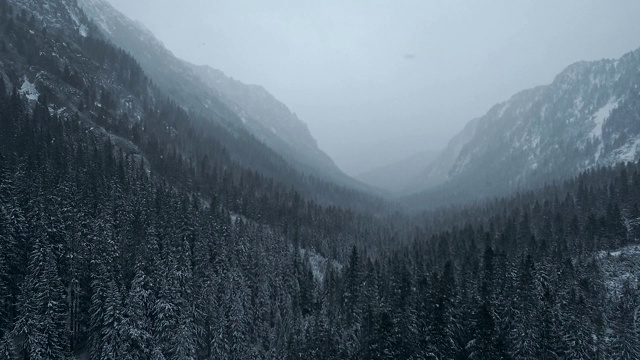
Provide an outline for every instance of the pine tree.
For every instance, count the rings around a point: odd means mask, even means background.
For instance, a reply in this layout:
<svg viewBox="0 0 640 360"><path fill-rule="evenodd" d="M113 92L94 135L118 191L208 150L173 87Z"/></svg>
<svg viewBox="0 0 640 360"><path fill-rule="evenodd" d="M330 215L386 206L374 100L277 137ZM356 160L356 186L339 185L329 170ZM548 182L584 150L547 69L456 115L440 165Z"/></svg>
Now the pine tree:
<svg viewBox="0 0 640 360"><path fill-rule="evenodd" d="M630 287L629 283L625 283L620 298L617 300L613 309L611 327L613 332L611 338L609 346L608 357L618 359L636 359L640 358L640 327L635 323L638 309L638 292Z"/></svg>
<svg viewBox="0 0 640 360"><path fill-rule="evenodd" d="M113 274L104 265L100 265L100 274L92 282L93 293L92 298L92 308L91 329L93 337L92 342L91 353L93 358L108 359L119 359L123 357L122 342L122 297L113 278Z"/></svg>
<svg viewBox="0 0 640 360"><path fill-rule="evenodd" d="M1 339L0 340L0 359L7 360L12 360L16 358L16 354L15 347L13 339L13 336L9 330L5 330Z"/></svg>
<svg viewBox="0 0 640 360"><path fill-rule="evenodd" d="M561 351L562 347L561 343L562 339L559 329L559 320L557 314L557 307L549 285L543 283L541 298L538 306L536 323L538 327L538 336L539 351L537 355L538 359L557 359Z"/></svg>
<svg viewBox="0 0 640 360"><path fill-rule="evenodd" d="M121 338L123 341L123 351L125 359L132 360L146 359L151 357L158 349L156 342L151 333L151 321L150 316L152 311L153 295L149 288L148 279L140 266L138 266L127 297L123 313L123 321L121 329Z"/></svg>
<svg viewBox="0 0 640 360"><path fill-rule="evenodd" d="M489 305L483 302L479 307L476 316L476 332L475 337L468 346L470 353L470 359L508 359L504 341L500 337Z"/></svg>
<svg viewBox="0 0 640 360"><path fill-rule="evenodd" d="M574 289L571 289L571 294L569 299L567 308L563 312L562 330L564 334L562 340L565 345L564 354L564 358L579 359L598 359L598 351L597 336L593 325L589 316L587 302L582 294L578 295Z"/></svg>
<svg viewBox="0 0 640 360"><path fill-rule="evenodd" d="M14 328L14 334L22 339L21 347L24 352L31 360L48 359L66 359L69 353L67 348L69 341L66 326L65 289L59 276L54 254L47 240L48 234L42 233L35 240L29 262L28 273L22 287L22 293L20 298L22 306L19 311L19 315ZM46 232L46 225L41 228Z"/></svg>
<svg viewBox="0 0 640 360"><path fill-rule="evenodd" d="M188 264L178 261L170 251L170 249L165 249L162 271L159 287L159 292L155 303L153 312L155 320L153 333L162 349L162 352L167 359L195 359L196 339L197 334L193 317L193 304L189 304L191 292L190 288L191 274Z"/></svg>
<svg viewBox="0 0 640 360"><path fill-rule="evenodd" d="M509 337L511 346L510 353L513 359L535 359L540 352L538 347L539 345L538 332L535 326L536 293L534 280L535 269L531 255L527 255L521 262L518 272L518 281L516 285L515 297L512 299L513 307L515 313Z"/></svg>
<svg viewBox="0 0 640 360"><path fill-rule="evenodd" d="M23 278L28 264L23 260L28 253L24 230L26 221L22 209L17 201L21 193L20 188L16 182L23 180L23 170L10 170L2 155L0 153L0 240L1 244L0 259L0 329L10 328L12 321L16 314L16 306L20 291L19 284Z"/></svg>
<svg viewBox="0 0 640 360"><path fill-rule="evenodd" d="M245 358L248 342L247 324L248 320L248 312L246 308L247 298L247 290L242 276L236 271L232 270L228 275L226 296L223 307L225 314L224 323L225 328L224 333L228 354L232 358Z"/></svg>

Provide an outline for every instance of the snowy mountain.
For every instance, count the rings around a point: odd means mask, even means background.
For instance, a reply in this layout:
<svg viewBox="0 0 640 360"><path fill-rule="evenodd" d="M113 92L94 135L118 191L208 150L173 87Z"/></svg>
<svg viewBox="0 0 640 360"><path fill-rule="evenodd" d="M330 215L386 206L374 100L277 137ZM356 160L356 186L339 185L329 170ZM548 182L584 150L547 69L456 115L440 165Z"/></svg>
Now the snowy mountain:
<svg viewBox="0 0 640 360"><path fill-rule="evenodd" d="M232 128L240 127L247 130L259 140L274 150L299 170L344 184L356 184L342 173L329 157L317 147L317 143L304 123L284 105L260 86L244 84L227 76L221 71L205 66L197 66L175 56L147 29L143 25L128 18L104 0L78 0L79 4L87 15L98 25L101 31L110 41L132 54L155 83L176 101L191 111L198 112Z"/></svg>
<svg viewBox="0 0 640 360"><path fill-rule="evenodd" d="M147 161L154 158L160 162L187 159L201 165L211 161L224 169L220 174L241 168L255 172L252 176L263 177L274 183L282 184L320 203L351 205L361 202L378 201L367 195L351 190L354 186L365 187L340 172L326 155L318 150L305 125L261 88L245 86L229 79L229 88L239 93L241 89L253 97L246 101L253 106L240 114L218 96L190 70L184 79L180 72L165 71L170 75L153 77L127 52L114 46L105 34L103 18L92 22L75 0L36 1L32 0L7 0L5 39L1 44L0 74L6 89L16 89L33 107L40 102L46 103L51 113L64 118L75 118L88 127L88 131L110 141L125 153ZM247 123L255 122L249 118L262 110L262 119L273 120L273 131L283 134L307 140L308 149L317 149L316 153L292 150L294 146L302 146L300 142L279 140L271 129L264 132L272 134L273 145L269 146L255 134L259 126L249 127L241 120L245 114ZM177 65L183 62L175 58L158 56L161 66L149 69L157 74L174 60ZM148 43L155 40L149 32L140 31ZM162 148L170 149L168 154L160 154ZM154 49L164 49L158 44ZM317 156L315 163L310 156Z"/></svg>
<svg viewBox="0 0 640 360"><path fill-rule="evenodd" d="M47 25L51 29L61 33L66 36L80 34L86 37L89 24L88 19L78 7L75 1L52 1L30 0L15 1L17 6L30 10L30 14L33 14L36 20Z"/></svg>
<svg viewBox="0 0 640 360"><path fill-rule="evenodd" d="M575 63L558 75L551 84L523 91L515 95L510 99L491 108L487 114L470 122L464 130L450 141L449 145L423 174L420 185L423 189L440 185L467 188L472 187L479 195L494 195L533 185L538 185L556 178L566 178L587 169L621 162L638 160L640 138L640 49L625 55L617 60L605 60Z"/></svg>
<svg viewBox="0 0 640 360"><path fill-rule="evenodd" d="M257 85L248 85L227 76L222 71L206 66L199 66L188 64L196 75L221 99L239 116L242 122L253 134L270 147L303 168L311 165L323 175L330 175L334 178L344 178L344 176L332 161L329 156L319 149L316 141L311 134L306 124L302 121L281 102L261 86Z"/></svg>
<svg viewBox="0 0 640 360"><path fill-rule="evenodd" d="M129 127L139 126L144 112L144 103L151 104L155 99L147 78L140 67L123 53L112 48L105 49L103 40L89 36L96 29L73 0L42 1L28 0L8 1L7 6L12 5L18 20L27 24L23 28L9 21L4 32L9 35L3 42L4 49L0 67L0 75L7 89L16 88L19 94L24 96L32 107L41 97L47 101L51 113L63 117L76 117L91 124L103 122L106 128L107 118L125 117L130 120ZM92 130L111 137L125 148L134 149L133 145L113 134L109 134L102 126L95 126ZM119 69L115 70L106 65L109 61L120 62Z"/></svg>

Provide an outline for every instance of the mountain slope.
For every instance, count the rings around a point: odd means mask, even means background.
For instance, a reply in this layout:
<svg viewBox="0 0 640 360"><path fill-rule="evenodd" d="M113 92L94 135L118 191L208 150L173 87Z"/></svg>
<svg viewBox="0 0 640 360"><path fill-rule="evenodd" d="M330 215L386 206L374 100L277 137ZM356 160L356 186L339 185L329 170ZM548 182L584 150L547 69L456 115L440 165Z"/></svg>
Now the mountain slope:
<svg viewBox="0 0 640 360"><path fill-rule="evenodd" d="M188 64L202 81L239 116L244 125L263 142L280 154L293 161L296 166L316 174L336 179L345 180L344 174L340 171L327 154L319 149L316 141L312 136L306 124L302 121L281 102L259 85L248 85L227 76L221 71L207 66L199 66Z"/></svg>
<svg viewBox="0 0 640 360"><path fill-rule="evenodd" d="M221 174L232 173L231 169L242 169L254 171L253 176L295 190L307 200L313 200L319 204L376 209L384 209L388 207L371 205L380 204L380 200L348 189L341 185L306 174L299 168L295 168L280 155L260 141L241 125L235 113L221 102L214 106L215 97L210 103L218 121L211 121L211 112L205 116L194 111L187 112L187 106L175 100L167 100L167 96L147 75L140 65L126 52L113 46L92 21L85 16L75 0L59 0L44 2L29 0L10 0L20 21L26 23L26 27L17 26L11 17L5 29L6 36L0 73L9 89L14 86L33 103L42 95L50 108L60 116L75 117L89 124L92 132L99 132L102 137L111 139L132 154L154 158L161 162L183 160L192 162L192 173L201 170L201 166L210 162L221 169ZM155 157L166 156L157 150L166 147L171 159ZM145 132L154 135L150 141L140 135Z"/></svg>
<svg viewBox="0 0 640 360"><path fill-rule="evenodd" d="M556 178L566 178L593 167L637 160L640 138L640 49L625 55L620 59L577 63L570 66L557 76L551 84L519 92L507 101L494 106L486 115L473 121L457 136L452 140L447 148L424 174L421 185L423 189L436 186L452 189L474 189L474 194L482 196L493 196L524 187L538 185Z"/></svg>
<svg viewBox="0 0 640 360"><path fill-rule="evenodd" d="M104 0L79 0L79 4L88 16L96 22L106 37L115 44L132 54L155 83L179 103L194 111L221 123L227 126L244 128L284 158L296 168L304 172L343 184L358 186L355 182L341 172L329 157L319 149L315 140L304 123L283 104L276 99L263 88L255 85L247 85L228 77L220 71L206 66L197 66L176 57L149 31L142 25L129 19Z"/></svg>
<svg viewBox="0 0 640 360"><path fill-rule="evenodd" d="M437 157L430 162L425 170L420 173L409 186L405 191L409 192L412 190L417 191L427 188L439 185L448 179L449 171L466 144L474 137L477 126L478 119L474 119L467 124L464 129L450 140L445 149L440 152Z"/></svg>
<svg viewBox="0 0 640 360"><path fill-rule="evenodd" d="M157 100L164 96L150 84L140 67L129 55L92 35L91 24L78 17L79 25L68 15L78 11L73 0L52 0L45 3L0 0L0 295L0 359L189 359L281 357L288 341L270 342L265 338L286 339L289 333L303 332L272 320L267 314L277 314L287 322L297 310L298 274L312 271L291 245L293 235L327 245L331 240L321 234L344 230L352 215L337 208L325 209L301 198L300 194L233 163L218 142L202 130L212 130L171 103ZM322 219L333 227L302 225ZM308 287L315 280L305 277ZM301 265L284 259L298 259Z"/></svg>

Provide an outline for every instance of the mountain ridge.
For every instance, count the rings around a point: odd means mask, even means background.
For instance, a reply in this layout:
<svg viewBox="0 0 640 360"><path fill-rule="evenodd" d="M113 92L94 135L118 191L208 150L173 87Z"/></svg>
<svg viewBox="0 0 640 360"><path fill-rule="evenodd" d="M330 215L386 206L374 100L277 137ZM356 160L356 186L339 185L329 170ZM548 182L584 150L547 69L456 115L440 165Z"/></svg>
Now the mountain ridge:
<svg viewBox="0 0 640 360"><path fill-rule="evenodd" d="M305 123L300 120L282 103L258 85L247 85L230 78L221 71L208 66L196 65L177 57L159 41L152 32L139 22L131 20L105 0L78 0L79 4L88 16L98 24L106 37L118 46L131 53L155 82L172 97L192 111L218 118L227 118L225 126L245 128L259 140L282 156L292 165L303 172L334 181L340 184L358 188L363 186L345 175L318 146ZM211 108L220 108L221 104L233 114L216 114Z"/></svg>
<svg viewBox="0 0 640 360"><path fill-rule="evenodd" d="M452 140L431 167L424 171L420 187L428 193L440 189L473 187L480 197L490 197L533 186L538 186L555 179L564 179L590 168L637 160L639 156L640 128L637 123L640 100L640 49L629 52L618 59L605 59L594 61L580 61L570 65L557 75L551 83L520 91L505 101L495 105L483 116L473 120Z"/></svg>
<svg viewBox="0 0 640 360"><path fill-rule="evenodd" d="M110 139L128 153L145 158L151 153L156 153L159 143L165 142L172 158L189 159L200 165L213 161L228 168L237 167L253 171L253 176L286 186L319 204L350 207L363 201L362 208L375 208L363 203L379 203L379 199L342 184L305 172L299 167L295 167L280 154L259 140L246 129L233 111L215 97L211 97L210 110L215 114L193 111L164 92L129 53L110 42L74 0L57 0L44 3L31 0L9 0L8 4L16 8L21 24L17 29L10 21L5 33L17 37L5 40L6 52L0 64L0 73L8 89L15 87L34 105L42 97L56 115L80 120L89 124L90 131ZM141 143L140 134L149 128L157 131L149 143ZM22 21L26 24L27 30L22 29ZM136 149L136 145L142 145L143 149Z"/></svg>

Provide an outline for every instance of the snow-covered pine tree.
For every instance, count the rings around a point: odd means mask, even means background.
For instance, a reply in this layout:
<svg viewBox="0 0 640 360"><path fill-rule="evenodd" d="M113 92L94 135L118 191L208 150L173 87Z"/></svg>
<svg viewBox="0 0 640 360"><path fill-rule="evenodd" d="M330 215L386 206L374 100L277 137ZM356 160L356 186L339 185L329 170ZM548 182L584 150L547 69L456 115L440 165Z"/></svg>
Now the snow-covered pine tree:
<svg viewBox="0 0 640 360"><path fill-rule="evenodd" d="M12 334L23 340L20 347L25 355L31 360L49 360L66 359L69 355L69 338L67 328L67 315L65 305L65 290L59 275L54 254L48 242L48 236L46 222L41 221L38 233L34 240L33 249L30 255L28 272L21 288L20 305L18 317Z"/></svg>
<svg viewBox="0 0 640 360"><path fill-rule="evenodd" d="M12 360L16 358L16 351L13 336L9 330L5 330L0 340L0 359L7 360Z"/></svg>
<svg viewBox="0 0 640 360"><path fill-rule="evenodd" d="M539 345L538 336L538 332L535 326L536 291L534 281L535 269L531 255L527 255L519 264L515 294L512 300L512 304L514 316L509 335L510 349L510 353L513 358L522 360L529 359L533 360L540 353L537 347Z"/></svg>
<svg viewBox="0 0 640 360"><path fill-rule="evenodd" d="M635 323L637 309L640 305L638 301L638 291L632 287L627 281L623 286L620 298L615 302L610 319L610 326L612 330L607 356L612 359L616 359L627 360L640 358L640 324Z"/></svg>
<svg viewBox="0 0 640 360"><path fill-rule="evenodd" d="M101 264L99 267L99 274L95 276L92 285L93 294L91 299L92 303L91 311L92 315L91 322L91 329L92 335L90 352L93 358L106 359L121 359L123 355L121 333L122 321L122 298L114 279L111 271L105 266Z"/></svg>
<svg viewBox="0 0 640 360"><path fill-rule="evenodd" d="M153 294L149 287L149 281L141 266L136 266L136 273L131 285L125 304L123 312L123 322L120 330L123 343L123 352L126 360L140 360L149 358L158 348L157 344L151 333L151 321L150 316L152 311L153 299Z"/></svg>

